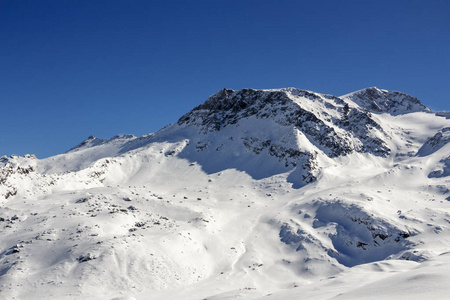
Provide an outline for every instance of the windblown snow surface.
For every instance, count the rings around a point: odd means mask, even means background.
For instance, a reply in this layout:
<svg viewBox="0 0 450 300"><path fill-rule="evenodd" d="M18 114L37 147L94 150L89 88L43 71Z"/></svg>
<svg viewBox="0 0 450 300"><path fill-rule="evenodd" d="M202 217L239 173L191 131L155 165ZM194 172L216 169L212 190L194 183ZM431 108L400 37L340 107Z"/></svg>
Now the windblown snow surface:
<svg viewBox="0 0 450 300"><path fill-rule="evenodd" d="M66 153L41 160L32 155L0 157L0 299L382 299L442 299L450 296L450 121L446 112L434 113L413 97L402 93L370 88L339 97L288 88L275 90L222 90L172 124L158 132L140 137L117 136L107 140L91 137Z"/></svg>

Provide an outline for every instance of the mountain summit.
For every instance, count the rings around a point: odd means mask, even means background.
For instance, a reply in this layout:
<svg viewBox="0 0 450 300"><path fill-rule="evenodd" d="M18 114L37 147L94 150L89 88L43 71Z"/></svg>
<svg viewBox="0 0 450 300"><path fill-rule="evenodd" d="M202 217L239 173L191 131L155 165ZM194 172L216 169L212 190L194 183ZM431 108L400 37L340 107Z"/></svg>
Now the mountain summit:
<svg viewBox="0 0 450 300"><path fill-rule="evenodd" d="M399 289L405 296L444 298L450 291L444 282L448 282L450 235L449 225L450 123L446 112L434 113L412 96L372 87L339 97L292 88L264 90L246 89L239 90L223 89L160 131L139 137L123 135L102 139L91 136L65 153L40 160L33 155L0 157L0 299L45 299L53 297L60 299L206 299L255 298L276 299L351 297L367 296L366 289L373 291L378 298L390 298ZM416 285L433 288L415 289Z"/></svg>
<svg viewBox="0 0 450 300"><path fill-rule="evenodd" d="M391 151L389 144L390 135L384 131L380 123L370 112L343 98L290 88L275 90L261 90L245 89L237 91L226 89L220 91L212 96L204 103L195 108L181 118L173 129L179 132L194 130L199 133L195 136L196 151L203 153L196 155L187 147L184 151L190 153L184 157L203 162L214 173L220 169L233 167L245 171L256 178L265 177L294 168L292 179L295 186L302 186L302 182L307 183L315 180L314 169L320 166L318 155L332 158L347 155L351 153L369 153L377 156L388 157ZM254 154L263 156L268 168L254 166ZM221 161L217 167L211 165L211 161ZM214 153L214 151L228 153L225 157L221 154ZM235 157L230 157L229 153L235 153Z"/></svg>
<svg viewBox="0 0 450 300"><path fill-rule="evenodd" d="M361 107L376 113L388 113L393 115L424 111L431 111L423 105L417 98L411 96L400 92L384 90L374 87L370 87L344 96L342 97L354 102Z"/></svg>

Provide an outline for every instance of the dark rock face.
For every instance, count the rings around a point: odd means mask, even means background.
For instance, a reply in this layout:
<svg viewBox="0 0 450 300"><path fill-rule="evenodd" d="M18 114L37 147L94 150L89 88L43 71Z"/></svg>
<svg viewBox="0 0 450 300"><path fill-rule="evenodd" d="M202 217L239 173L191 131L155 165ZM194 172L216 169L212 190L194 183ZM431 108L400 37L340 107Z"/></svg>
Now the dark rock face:
<svg viewBox="0 0 450 300"><path fill-rule="evenodd" d="M271 119L280 125L295 127L308 137L313 143L318 145L324 153L330 157L335 157L348 154L354 151L359 152L369 152L375 155L384 156L389 155L390 150L382 140L371 136L370 132L374 130L383 131L380 125L374 121L369 113L356 108L349 109L347 103L345 115L340 118L317 114L303 107L302 101L321 101L328 110L340 111L345 103L342 99L333 96L316 94L311 92L294 89L267 91L245 89L238 91L224 89L212 96L204 103L195 108L190 112L179 119L178 124L186 126L197 125L203 133L219 131L228 126L236 124L242 119L253 117L259 119ZM356 145L352 142L355 138L359 141ZM300 101L293 101L292 97L300 99Z"/></svg>
<svg viewBox="0 0 450 300"><path fill-rule="evenodd" d="M360 110L354 108L349 111L346 119L338 123L341 127L356 136L362 143L362 144L359 148L355 149L358 152L366 152L371 153L378 156L388 156L391 150L387 146L384 141L379 138L371 136L371 130L375 129L385 134L383 130L379 124L373 120L369 112L364 112Z"/></svg>
<svg viewBox="0 0 450 300"><path fill-rule="evenodd" d="M240 119L255 116L258 118L267 118L278 115L281 112L293 109L291 101L284 92L267 92L258 90L246 89L236 91L225 89L213 95L204 103L198 106L178 120L178 125L200 125L204 131L217 131L231 124L236 124Z"/></svg>

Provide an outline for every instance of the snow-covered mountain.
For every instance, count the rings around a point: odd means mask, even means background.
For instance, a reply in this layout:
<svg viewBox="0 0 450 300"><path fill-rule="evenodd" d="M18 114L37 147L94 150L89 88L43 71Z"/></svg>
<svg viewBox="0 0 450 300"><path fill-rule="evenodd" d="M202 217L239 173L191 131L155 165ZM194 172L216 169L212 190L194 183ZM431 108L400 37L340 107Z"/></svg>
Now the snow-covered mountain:
<svg viewBox="0 0 450 300"><path fill-rule="evenodd" d="M305 297L317 299L369 297L396 298L438 298L448 294L450 259L450 189L450 121L446 112L433 113L414 97L401 93L372 87L339 97L291 88L271 90L221 90L172 124L157 132L139 137L124 135L105 140L91 137L63 154L41 160L32 155L0 157L0 242L0 298L11 299L134 299L221 299L240 298L294 299Z"/></svg>

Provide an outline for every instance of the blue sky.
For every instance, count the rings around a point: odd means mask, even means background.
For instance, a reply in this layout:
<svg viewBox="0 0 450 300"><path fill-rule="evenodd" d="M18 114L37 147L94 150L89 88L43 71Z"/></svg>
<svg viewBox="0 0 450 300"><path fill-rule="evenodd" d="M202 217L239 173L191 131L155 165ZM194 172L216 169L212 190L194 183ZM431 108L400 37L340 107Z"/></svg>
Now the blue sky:
<svg viewBox="0 0 450 300"><path fill-rule="evenodd" d="M35 153L40 158L62 153L91 135L106 139L118 134L141 135L156 131L177 119L220 89L295 87L338 96L370 86L402 91L417 97L426 105L435 110L449 110L450 80L450 1L288 1L242 0L174 1L58 0L0 0L0 76L1 118L0 155Z"/></svg>

